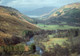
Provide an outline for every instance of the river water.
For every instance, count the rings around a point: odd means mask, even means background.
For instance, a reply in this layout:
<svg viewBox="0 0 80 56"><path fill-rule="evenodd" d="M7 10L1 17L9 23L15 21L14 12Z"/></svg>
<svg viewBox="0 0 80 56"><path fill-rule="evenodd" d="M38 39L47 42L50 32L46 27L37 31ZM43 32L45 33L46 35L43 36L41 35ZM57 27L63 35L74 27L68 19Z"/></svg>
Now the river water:
<svg viewBox="0 0 80 56"><path fill-rule="evenodd" d="M41 49L40 47L36 45L36 53L37 53L41 56L43 53L42 47ZM28 45L32 45L30 44L34 43L34 38L33 37L29 39L31 40L25 43Z"/></svg>

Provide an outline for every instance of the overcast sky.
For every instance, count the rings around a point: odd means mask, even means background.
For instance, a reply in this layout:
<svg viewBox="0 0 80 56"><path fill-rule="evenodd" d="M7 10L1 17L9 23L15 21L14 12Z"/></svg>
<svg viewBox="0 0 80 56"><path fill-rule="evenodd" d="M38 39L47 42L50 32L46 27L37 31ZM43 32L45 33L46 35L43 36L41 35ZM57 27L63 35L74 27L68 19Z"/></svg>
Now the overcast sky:
<svg viewBox="0 0 80 56"><path fill-rule="evenodd" d="M15 8L19 10L25 10L23 9L30 10L37 8L51 6L60 7L67 4L71 3L80 2L80 0L1 0L0 5L1 5L9 6Z"/></svg>

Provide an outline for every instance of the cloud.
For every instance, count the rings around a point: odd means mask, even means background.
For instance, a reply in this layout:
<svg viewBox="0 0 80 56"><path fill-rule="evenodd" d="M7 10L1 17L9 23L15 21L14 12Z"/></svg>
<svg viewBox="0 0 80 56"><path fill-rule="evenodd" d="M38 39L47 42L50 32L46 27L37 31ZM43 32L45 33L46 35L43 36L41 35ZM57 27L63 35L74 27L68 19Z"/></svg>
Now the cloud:
<svg viewBox="0 0 80 56"><path fill-rule="evenodd" d="M18 6L23 7L27 6L29 7L32 6L30 7L37 6L43 6L48 5L52 3L52 1L50 1L46 0L46 3L45 0L42 1L43 0L15 0L13 1L12 1L6 4L8 6L12 6L13 7L17 6L18 8Z"/></svg>
<svg viewBox="0 0 80 56"><path fill-rule="evenodd" d="M20 7L18 6L22 7L26 7L24 6L30 7L32 7L35 6L33 7L37 6L35 7L40 6L61 6L65 4L76 2L78 2L79 1L80 3L80 0L6 0L8 1L2 0L4 5L4 2L7 6L16 7Z"/></svg>
<svg viewBox="0 0 80 56"><path fill-rule="evenodd" d="M31 9L42 7L50 6L54 6L58 7L71 3L80 2L80 0L1 0L1 3L0 4L3 5L9 6L12 7L19 9L24 9L22 8Z"/></svg>

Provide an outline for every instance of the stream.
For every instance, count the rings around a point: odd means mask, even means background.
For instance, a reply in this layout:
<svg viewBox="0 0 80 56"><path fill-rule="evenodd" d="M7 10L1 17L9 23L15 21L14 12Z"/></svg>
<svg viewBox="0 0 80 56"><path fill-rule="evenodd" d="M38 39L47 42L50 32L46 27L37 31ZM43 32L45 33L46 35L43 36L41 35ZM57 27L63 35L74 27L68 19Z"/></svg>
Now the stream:
<svg viewBox="0 0 80 56"><path fill-rule="evenodd" d="M37 53L41 56L42 56L43 52L42 48L40 48L40 47L36 45L36 53ZM34 38L33 37L29 39L31 40L25 43L27 44L28 45L29 45L33 43L34 43Z"/></svg>

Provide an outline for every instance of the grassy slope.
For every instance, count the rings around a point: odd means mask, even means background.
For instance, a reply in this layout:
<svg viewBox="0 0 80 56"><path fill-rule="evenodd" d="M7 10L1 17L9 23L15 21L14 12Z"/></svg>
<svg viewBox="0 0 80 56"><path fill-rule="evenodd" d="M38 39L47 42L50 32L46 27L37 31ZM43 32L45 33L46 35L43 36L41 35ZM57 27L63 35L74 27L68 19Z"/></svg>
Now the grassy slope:
<svg viewBox="0 0 80 56"><path fill-rule="evenodd" d="M10 36L15 35L22 36L22 32L25 30L32 30L33 31L38 29L36 26L30 23L20 16L22 16L23 15L16 10L12 8L6 7L2 7L4 6L0 7L0 37L12 37Z"/></svg>
<svg viewBox="0 0 80 56"><path fill-rule="evenodd" d="M35 31L39 29L37 26L34 25L34 24L32 24L24 19L22 16L24 16L24 15L19 12L18 11L12 8L9 7L0 6L0 50L2 52L3 50L1 50L2 49L1 46L5 46L5 45L8 45L6 43L9 43L9 45L13 45L15 47L15 46L19 46L21 50L21 48L24 49L24 51L29 51L29 49L27 45L22 43L19 45L20 42L17 41L22 41L18 39L16 37L19 37L21 39L23 38L23 33L26 30L27 31L27 30L30 30L30 31ZM7 42L4 41L3 39L8 38L9 40L6 39ZM25 16L25 18L30 19L29 17ZM16 44L18 45L14 45L15 44L14 42L17 42ZM10 40L10 39L14 38L13 40ZM20 51L16 49L17 51ZM15 36L15 37L12 37ZM10 43L13 43L13 44ZM13 50L10 50L13 51ZM22 47L22 46L24 46ZM15 39L16 38L16 39ZM7 49L6 49L7 50ZM22 50L21 51L22 51Z"/></svg>
<svg viewBox="0 0 80 56"><path fill-rule="evenodd" d="M68 22L66 23L70 25L75 25L80 26L79 23L80 25L80 15L79 17L80 13L80 3L75 3L67 5L66 5L60 8L53 13L49 16L47 22L48 20L51 25L53 23L54 25L54 21L64 22Z"/></svg>
<svg viewBox="0 0 80 56"><path fill-rule="evenodd" d="M54 13L53 12L51 16L50 14L50 17L61 16L65 14L71 10L73 10L75 9L73 8L78 9L80 10L80 3L72 3L74 4L69 4L64 6L60 8L56 11ZM75 12L76 11L72 12L75 13Z"/></svg>

